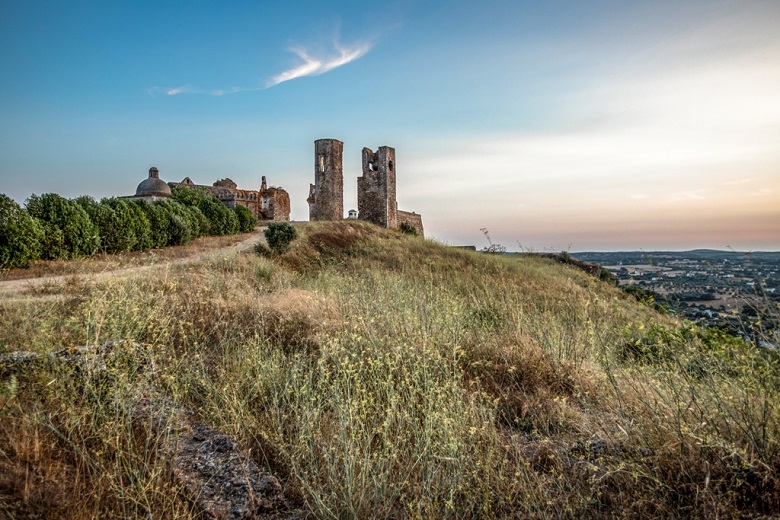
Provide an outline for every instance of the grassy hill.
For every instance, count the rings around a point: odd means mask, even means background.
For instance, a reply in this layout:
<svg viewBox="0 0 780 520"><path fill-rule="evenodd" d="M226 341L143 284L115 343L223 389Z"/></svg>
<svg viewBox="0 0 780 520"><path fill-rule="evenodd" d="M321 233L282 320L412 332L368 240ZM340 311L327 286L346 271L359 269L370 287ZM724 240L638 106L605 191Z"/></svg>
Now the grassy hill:
<svg viewBox="0 0 780 520"><path fill-rule="evenodd" d="M656 517L760 516L780 514L780 370L777 356L712 332L677 323L588 274L545 258L476 254L354 222L308 224L289 252L273 259L245 252L144 272L128 279L48 286L40 298L0 301L0 354L19 350L45 352L121 339L132 340L95 367L49 364L3 373L0 382L0 512L10 516L197 518L199 513L170 478L170 463L157 440L139 433L134 413L138 403L160 394L193 411L197 419L234 437L246 454L279 477L291 505L317 518Z"/></svg>

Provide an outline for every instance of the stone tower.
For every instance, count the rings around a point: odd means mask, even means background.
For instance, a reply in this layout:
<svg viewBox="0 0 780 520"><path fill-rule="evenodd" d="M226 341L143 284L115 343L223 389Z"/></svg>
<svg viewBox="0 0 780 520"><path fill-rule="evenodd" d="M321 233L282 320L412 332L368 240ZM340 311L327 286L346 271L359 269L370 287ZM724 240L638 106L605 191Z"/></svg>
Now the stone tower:
<svg viewBox="0 0 780 520"><path fill-rule="evenodd" d="M362 167L363 175L358 178L358 219L369 221L389 229L398 229L396 191L395 148L384 146L374 152L368 148L363 148L362 155Z"/></svg>
<svg viewBox="0 0 780 520"><path fill-rule="evenodd" d="M314 221L343 220L343 164L342 160L343 148L343 143L335 139L320 139L315 141L315 183L310 186L310 192L308 200L309 206L309 220Z"/></svg>

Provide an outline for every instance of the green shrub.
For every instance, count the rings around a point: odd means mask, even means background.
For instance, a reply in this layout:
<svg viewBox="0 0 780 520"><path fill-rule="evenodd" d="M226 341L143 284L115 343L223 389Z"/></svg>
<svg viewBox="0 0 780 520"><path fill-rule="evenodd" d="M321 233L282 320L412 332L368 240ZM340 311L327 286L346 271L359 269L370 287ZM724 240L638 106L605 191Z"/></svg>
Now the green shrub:
<svg viewBox="0 0 780 520"><path fill-rule="evenodd" d="M190 212L194 220L198 226L198 236L206 236L211 234L211 224L207 217L203 213L198 207L190 206L184 206L185 209Z"/></svg>
<svg viewBox="0 0 780 520"><path fill-rule="evenodd" d="M273 252L277 254L282 254L288 251L291 243L297 236L297 231L292 225L287 222L270 222L264 233L268 245Z"/></svg>
<svg viewBox="0 0 780 520"><path fill-rule="evenodd" d="M96 202L92 197L86 196L81 196L74 201L85 210L96 227L100 240L99 249L106 253L117 253L131 250L135 241L135 237L127 232L126 223L126 217L117 212L115 208L111 205L106 203L107 199L103 199L100 203Z"/></svg>
<svg viewBox="0 0 780 520"><path fill-rule="evenodd" d="M167 227L168 245L179 245L187 243L198 237L200 228L197 220L190 208L174 200L163 200L155 203L165 208L168 215Z"/></svg>
<svg viewBox="0 0 780 520"><path fill-rule="evenodd" d="M406 222L402 222L399 226L399 229L402 233L415 236L417 235L417 231L414 226Z"/></svg>
<svg viewBox="0 0 780 520"><path fill-rule="evenodd" d="M130 218L129 223L135 238L135 242L133 249L137 251L146 251L153 247L153 242L151 228L151 224L144 211L137 205L126 199L113 199L126 208Z"/></svg>
<svg viewBox="0 0 780 520"><path fill-rule="evenodd" d="M189 207L199 209L202 214L208 222L208 226L198 226L202 229L208 229L208 231L199 233L201 235L207 234L218 236L238 233L240 228L239 220L236 213L228 208L216 197L211 192L201 188L192 189L182 186L175 186L172 190L171 200ZM196 216L199 222L200 217Z"/></svg>
<svg viewBox="0 0 780 520"><path fill-rule="evenodd" d="M169 242L169 235L168 231L171 214L167 206L158 202L150 204L142 200L135 200L134 202L145 214L150 226L151 247L156 248L161 248L167 246Z"/></svg>
<svg viewBox="0 0 780 520"><path fill-rule="evenodd" d="M198 207L210 222L211 226L210 234L218 236L232 234L237 232L239 227L237 215L215 197L203 198L199 203Z"/></svg>
<svg viewBox="0 0 780 520"><path fill-rule="evenodd" d="M97 250L100 242L97 226L93 223L86 211L77 203L64 198L56 194L50 193L39 196L33 194L26 202L26 207L31 216L39 220L43 229L42 250L42 257L46 259L71 258L89 256L93 255Z"/></svg>
<svg viewBox="0 0 780 520"><path fill-rule="evenodd" d="M213 194L201 188L194 188L194 189L183 186L174 186L171 191L171 200L178 202L186 206L192 206L197 207L202 200L213 197Z"/></svg>
<svg viewBox="0 0 780 520"><path fill-rule="evenodd" d="M142 201L134 201L118 198L104 198L98 203L88 196L81 196L73 201L85 210L97 228L100 239L100 250L107 253L119 253L134 250L146 251L154 245L151 228L151 224L143 209L138 203L146 204Z"/></svg>
<svg viewBox="0 0 780 520"><path fill-rule="evenodd" d="M16 267L28 267L41 256L41 241L43 237L42 226L14 201L4 194L0 194L0 269L4 269Z"/></svg>
<svg viewBox="0 0 780 520"><path fill-rule="evenodd" d="M249 209L244 206L239 205L234 208L234 211L238 219L239 227L239 231L243 233L250 232L256 227L258 220L252 213Z"/></svg>

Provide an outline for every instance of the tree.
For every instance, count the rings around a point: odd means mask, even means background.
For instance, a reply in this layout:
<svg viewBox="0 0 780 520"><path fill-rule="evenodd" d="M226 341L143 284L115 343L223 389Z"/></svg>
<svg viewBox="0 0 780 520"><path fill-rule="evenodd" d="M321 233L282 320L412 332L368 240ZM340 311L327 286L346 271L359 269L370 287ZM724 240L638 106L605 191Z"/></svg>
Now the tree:
<svg viewBox="0 0 780 520"><path fill-rule="evenodd" d="M43 230L40 223L14 201L4 194L0 194L0 269L5 269L17 267L24 268L28 267L41 256L41 241L43 237Z"/></svg>
<svg viewBox="0 0 780 520"><path fill-rule="evenodd" d="M190 212L194 220L198 225L198 236L206 236L211 234L211 224L207 217L203 213L198 207L190 206L191 207L184 206L185 209Z"/></svg>
<svg viewBox="0 0 780 520"><path fill-rule="evenodd" d="M114 199L116 206L123 206L126 210L130 217L129 226L135 237L135 242L132 249L139 251L146 251L153 247L153 242L151 228L151 224L144 211L138 205L127 199Z"/></svg>
<svg viewBox="0 0 780 520"><path fill-rule="evenodd" d="M237 232L239 227L238 219L235 213L229 209L220 201L215 196L203 199L199 202L198 207L210 222L212 235L222 235L233 234Z"/></svg>
<svg viewBox="0 0 780 520"><path fill-rule="evenodd" d="M92 255L97 251L100 241L97 227L92 221L87 213L78 203L64 198L56 194L50 193L39 196L33 194L26 202L26 208L30 215L40 221L44 235L41 241L43 258L50 259L83 257Z"/></svg>
<svg viewBox="0 0 780 520"><path fill-rule="evenodd" d="M142 200L134 200L133 203L137 205L144 213L150 225L151 248L161 248L167 246L169 242L169 236L168 232L170 217L170 212L165 205L160 204L156 202L150 204Z"/></svg>
<svg viewBox="0 0 780 520"><path fill-rule="evenodd" d="M277 254L282 254L288 251L291 243L297 236L297 230L290 224L286 222L270 222L264 233L267 242L270 249Z"/></svg>
<svg viewBox="0 0 780 520"><path fill-rule="evenodd" d="M239 205L234 208L234 211L237 217L239 225L239 232L245 233L250 232L256 227L258 220L252 213L249 209L244 206Z"/></svg>
<svg viewBox="0 0 780 520"><path fill-rule="evenodd" d="M217 198L210 192L204 189L200 188L193 189L182 186L175 186L172 190L172 194L171 199L186 206L198 208L208 221L208 234L215 235L220 235L233 234L239 232L239 220L235 213L228 208Z"/></svg>

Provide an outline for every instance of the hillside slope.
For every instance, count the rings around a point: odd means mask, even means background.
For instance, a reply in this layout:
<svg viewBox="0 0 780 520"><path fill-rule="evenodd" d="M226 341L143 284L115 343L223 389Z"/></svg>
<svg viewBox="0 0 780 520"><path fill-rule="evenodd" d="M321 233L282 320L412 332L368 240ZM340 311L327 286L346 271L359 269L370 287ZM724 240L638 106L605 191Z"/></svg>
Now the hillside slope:
<svg viewBox="0 0 780 520"><path fill-rule="evenodd" d="M725 336L679 324L581 271L541 258L479 255L354 222L308 224L288 254L272 258L240 251L177 266L150 276L66 284L46 289L57 298L0 302L0 351L51 352L72 346L127 340L126 347L90 366L43 364L21 371L5 370L0 381L0 510L10 517L197 517L200 513L171 479L171 461L158 434L151 436L133 417L138 404L160 395L192 411L198 420L235 438L243 451L281 480L285 497L302 514L319 518L624 517L699 517L780 515L780 414L778 358Z"/></svg>

